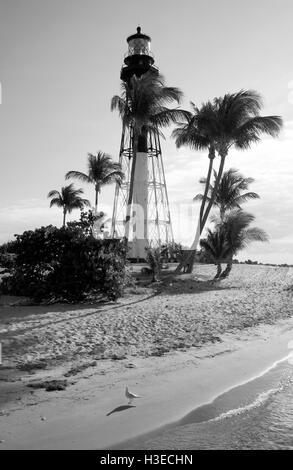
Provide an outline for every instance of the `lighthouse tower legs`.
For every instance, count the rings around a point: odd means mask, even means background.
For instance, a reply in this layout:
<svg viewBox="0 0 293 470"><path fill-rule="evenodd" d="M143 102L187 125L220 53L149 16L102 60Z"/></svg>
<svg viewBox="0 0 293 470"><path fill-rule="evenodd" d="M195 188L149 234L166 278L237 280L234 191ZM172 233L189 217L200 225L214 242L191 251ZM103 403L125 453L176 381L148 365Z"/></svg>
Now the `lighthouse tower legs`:
<svg viewBox="0 0 293 470"><path fill-rule="evenodd" d="M166 184L163 165L159 136L153 133L148 135L147 152L138 152L135 169L134 184L133 203L130 212L131 216L128 227L125 225L132 164L133 160L132 132L126 129L122 133L119 161L125 174L125 179L121 185L116 185L113 211L111 236L115 238L127 236L129 243L129 250L128 257L135 259L145 259L146 255L145 248L149 246L158 247L162 245L173 241L173 237Z"/></svg>

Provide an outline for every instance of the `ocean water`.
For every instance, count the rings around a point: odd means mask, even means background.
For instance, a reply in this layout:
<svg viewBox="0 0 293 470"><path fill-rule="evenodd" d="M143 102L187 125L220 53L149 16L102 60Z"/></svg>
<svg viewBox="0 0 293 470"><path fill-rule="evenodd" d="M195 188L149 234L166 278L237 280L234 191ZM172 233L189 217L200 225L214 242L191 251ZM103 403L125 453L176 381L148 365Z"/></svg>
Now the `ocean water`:
<svg viewBox="0 0 293 470"><path fill-rule="evenodd" d="M293 450L293 366L292 361L285 360L277 364L261 376L243 385L234 388L218 397L211 403L198 408L173 425L146 437L142 437L127 443L123 448L132 449L160 449L177 450L218 449L241 450L259 450L263 449L272 450L282 449Z"/></svg>

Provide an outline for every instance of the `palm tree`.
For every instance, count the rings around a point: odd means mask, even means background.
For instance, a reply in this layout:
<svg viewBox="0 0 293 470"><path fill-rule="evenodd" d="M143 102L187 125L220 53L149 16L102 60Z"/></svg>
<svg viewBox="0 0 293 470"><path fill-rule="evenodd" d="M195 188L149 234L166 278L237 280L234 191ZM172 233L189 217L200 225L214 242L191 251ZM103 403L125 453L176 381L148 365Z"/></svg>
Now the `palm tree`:
<svg viewBox="0 0 293 470"><path fill-rule="evenodd" d="M200 229L208 193L213 167L213 163L216 156L215 151L215 143L216 145L215 136L215 130L211 124L214 111L214 105L209 101L206 103L202 104L201 108L196 107L192 101L191 105L193 109L193 113L186 123L180 123L176 129L172 132L172 136L175 140L177 148L184 146L188 146L195 150L208 150L209 165L208 170L207 177L205 180L205 188L200 209L199 226Z"/></svg>
<svg viewBox="0 0 293 470"><path fill-rule="evenodd" d="M191 249L196 250L200 236L203 230L217 194L219 183L222 177L226 158L230 149L233 147L239 150L245 150L250 148L253 143L259 142L264 134L277 137L282 127L282 120L280 116L260 116L260 111L262 107L262 98L256 91L250 90L242 90L239 92L231 94L227 94L223 97L213 99L212 106L205 122L205 128L210 128L213 136L213 143L220 158L220 164L213 190L209 201L200 221L200 230L197 232L193 243ZM185 259L177 269L181 269L188 265L188 271L191 272L194 264L194 256L193 259Z"/></svg>
<svg viewBox="0 0 293 470"><path fill-rule="evenodd" d="M205 181L205 188L203 197L201 202L200 213L194 241L191 247L191 250L186 250L182 257L182 259L175 272L179 272L183 269L186 272L191 272L194 264L197 245L203 229L202 224L203 216L208 194L213 167L214 160L216 156L215 150L216 140L216 129L212 126L214 111L214 105L209 101L202 104L201 108L196 107L192 101L193 114L189 117L187 115L187 123L179 123L178 127L174 129L172 136L175 140L177 148L184 146L188 146L195 150L208 150L209 163L207 177Z"/></svg>
<svg viewBox="0 0 293 470"><path fill-rule="evenodd" d="M243 192L248 190L249 185L255 181L252 177L246 178L235 169L232 168L223 173L222 177L219 183L218 189L213 205L219 209L220 213L220 218L222 219L227 211L237 208L241 210L241 205L251 199L256 199L260 197L256 192ZM214 169L214 184L209 184L208 193L206 199L209 203L214 190L215 182L217 181L218 175ZM204 197L202 194L197 194L194 199L194 201L202 201ZM206 178L203 178L199 181L206 186Z"/></svg>
<svg viewBox="0 0 293 470"><path fill-rule="evenodd" d="M259 93L253 90L242 90L239 92L231 94L227 94L222 98L215 98L213 103L214 105L214 115L211 121L212 128L216 130L216 149L220 157L220 164L212 195L202 220L202 229L204 227L218 190L219 183L222 177L226 158L230 149L233 147L239 150L246 150L250 148L253 143L259 142L264 134L274 137L278 136L282 127L282 118L279 116L260 116L260 111L263 105L263 100Z"/></svg>
<svg viewBox="0 0 293 470"><path fill-rule="evenodd" d="M254 241L264 242L268 241L268 236L263 230L256 227L250 228L248 227L255 218L253 215L238 209L231 211L216 223L215 229L214 231L208 230L206 239L200 241L201 247L205 250L212 260L217 266L217 273L214 279L223 279L227 277L231 271L233 262L233 256L243 249L247 247L248 244ZM222 273L221 265L222 261L227 263L226 269Z"/></svg>
<svg viewBox="0 0 293 470"><path fill-rule="evenodd" d="M86 199L84 199L80 196L84 193L82 189L75 189L73 184L69 185L61 188L61 192L57 191L58 190L53 190L48 193L48 198L51 198L50 207L55 206L63 208L63 228L65 225L66 217L67 213L71 213L73 209L82 209L86 206L90 206L90 202Z"/></svg>
<svg viewBox="0 0 293 470"><path fill-rule="evenodd" d="M208 229L206 238L200 240L200 245L204 250L209 259L217 266L217 272L214 279L219 279L222 272L222 264L221 266L222 261L227 259L230 254L230 248L228 244L224 230L217 230L213 231L210 229Z"/></svg>
<svg viewBox="0 0 293 470"><path fill-rule="evenodd" d="M119 163L113 161L111 156L98 150L97 155L90 154L89 152L88 157L88 174L78 171L68 171L65 177L67 179L74 178L86 183L94 184L95 188L95 213L97 213L98 201L98 196L101 190L102 186L116 182L121 183L124 177L124 174Z"/></svg>
<svg viewBox="0 0 293 470"><path fill-rule="evenodd" d="M132 133L133 157L128 198L128 203L126 219L126 223L129 222L131 206L133 199L133 186L137 156L137 152L147 152L147 138L149 133L160 134L159 129L179 120L188 119L190 113L177 108L171 109L166 106L174 102L179 104L183 95L181 91L177 88L166 86L164 76L148 72L140 77L132 76L129 82L121 82L122 91L121 96L115 95L111 101L111 110L118 110L122 120L122 124L124 129L128 128Z"/></svg>

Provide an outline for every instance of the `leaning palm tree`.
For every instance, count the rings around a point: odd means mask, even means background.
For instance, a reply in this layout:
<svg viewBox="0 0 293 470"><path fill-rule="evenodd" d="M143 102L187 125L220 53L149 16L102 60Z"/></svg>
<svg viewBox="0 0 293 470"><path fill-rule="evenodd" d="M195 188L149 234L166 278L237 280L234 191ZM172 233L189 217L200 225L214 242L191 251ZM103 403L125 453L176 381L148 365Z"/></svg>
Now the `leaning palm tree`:
<svg viewBox="0 0 293 470"><path fill-rule="evenodd" d="M268 241L268 236L263 230L256 227L248 228L255 218L253 215L238 209L230 212L221 219L220 218L216 224L214 231L208 230L207 237L200 241L200 245L206 252L211 259L217 266L217 273L214 279L224 279L230 274L233 262L233 256L248 246L251 242L256 241L264 242ZM226 268L222 273L221 262L226 262L227 264Z"/></svg>
<svg viewBox="0 0 293 470"><path fill-rule="evenodd" d="M220 163L213 191L208 202L201 220L199 233L197 232L193 243L191 249L196 251L200 236L204 228L218 191L218 187L223 173L225 163L229 150L233 147L239 150L246 150L250 148L252 144L260 141L262 135L269 135L273 137L277 137L282 127L282 120L280 116L261 116L260 111L262 107L262 98L255 90L242 91L231 94L227 94L223 97L214 99L212 103L213 107L205 123L205 126L212 128L215 148L220 158ZM188 267L188 271L192 272L194 261L194 256L191 260L186 258L176 270Z"/></svg>
<svg viewBox="0 0 293 470"><path fill-rule="evenodd" d="M133 201L134 178L137 158L137 152L147 152L147 140L149 133L160 134L159 129L167 126L182 119L186 120L190 116L189 112L181 110L177 108L171 109L167 107L168 104L177 103L179 104L183 95L179 89L174 87L167 87L163 76L149 72L140 77L132 76L129 82L122 82L121 86L122 90L121 96L115 95L111 101L111 110L118 110L124 128L128 128L131 132L133 141L133 161L131 171L126 220L126 224L130 218L131 205Z"/></svg>
<svg viewBox="0 0 293 470"><path fill-rule="evenodd" d="M204 181L205 185L204 195L201 201L200 214L198 228L200 230L202 218L203 218L204 210L207 199L213 167L213 163L216 156L215 149L216 139L216 131L211 124L214 111L214 105L210 101L202 104L201 108L196 107L192 101L191 105L193 109L193 113L190 118L187 119L187 123L179 123L177 128L173 129L172 136L175 140L177 148L184 146L188 146L197 151L208 150L209 163L207 176Z"/></svg>
<svg viewBox="0 0 293 470"><path fill-rule="evenodd" d="M261 139L261 135L269 135L273 137L277 137L281 131L282 125L282 118L279 116L260 116L260 112L263 105L263 100L259 93L253 90L242 90L239 92L231 94L227 94L222 98L214 98L214 107L215 111L211 121L211 125L215 129L217 134L216 141L216 149L220 157L220 163L216 181L215 180L214 190L205 212L202 222L203 227L204 227L218 190L219 183L222 177L226 158L230 149L233 147L239 150L246 150L250 148L253 143L258 143Z"/></svg>
<svg viewBox="0 0 293 470"><path fill-rule="evenodd" d="M73 209L82 209L86 206L90 206L90 202L86 199L82 198L83 190L74 188L73 184L69 185L61 188L61 192L57 191L58 190L53 190L48 193L48 198L51 198L50 207L55 206L63 208L63 228L65 225L66 217L67 213L71 213Z"/></svg>
<svg viewBox="0 0 293 470"><path fill-rule="evenodd" d="M88 172L84 173L79 171L68 171L65 177L67 179L74 178L86 183L93 184L95 187L95 213L97 213L98 201L98 197L101 190L102 186L116 182L121 183L124 177L124 174L119 163L113 161L111 156L98 150L97 155L90 154L89 152L88 157Z"/></svg>
<svg viewBox="0 0 293 470"><path fill-rule="evenodd" d="M200 212L195 237L195 241L190 250L185 250L182 259L175 272L180 272L183 268L184 272L190 271L191 273L195 258L197 244L203 229L202 224L203 217L208 195L214 160L216 156L215 150L217 130L213 125L214 105L209 101L202 104L201 108L196 107L192 101L191 104L193 111L192 115L186 117L187 122L179 123L177 128L174 129L172 136L175 140L177 148L184 146L188 146L196 151L208 150L209 163L207 176L205 180L205 188L203 197L201 202Z"/></svg>
<svg viewBox="0 0 293 470"><path fill-rule="evenodd" d="M241 205L251 199L257 199L261 196L254 192L248 191L248 186L254 182L254 179L250 177L246 178L237 170L232 168L223 173L222 177L219 183L218 190L212 206L219 208L220 214L220 218L223 219L227 211L237 208L241 210ZM214 187L218 177L216 170L214 170L214 180L213 184L209 184L208 193L205 199L209 202L214 191ZM196 201L202 201L205 195L197 194L193 200ZM206 178L201 178L200 183L206 186Z"/></svg>

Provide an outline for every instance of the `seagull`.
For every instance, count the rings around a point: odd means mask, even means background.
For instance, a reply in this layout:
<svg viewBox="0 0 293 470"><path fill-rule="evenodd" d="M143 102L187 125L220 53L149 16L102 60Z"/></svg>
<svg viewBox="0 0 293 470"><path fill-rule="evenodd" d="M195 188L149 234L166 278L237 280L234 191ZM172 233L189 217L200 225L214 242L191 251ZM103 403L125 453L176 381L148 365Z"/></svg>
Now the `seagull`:
<svg viewBox="0 0 293 470"><path fill-rule="evenodd" d="M131 404L133 399L137 398L141 398L141 397L129 391L128 387L126 385L126 388L125 395L128 400L128 404Z"/></svg>

